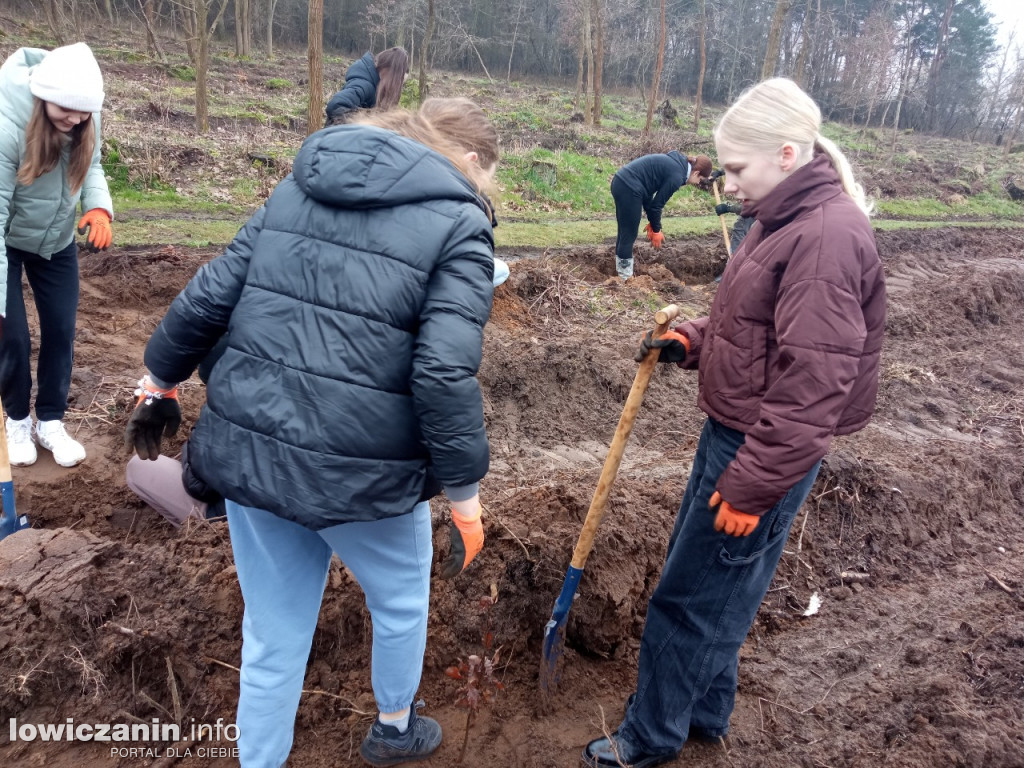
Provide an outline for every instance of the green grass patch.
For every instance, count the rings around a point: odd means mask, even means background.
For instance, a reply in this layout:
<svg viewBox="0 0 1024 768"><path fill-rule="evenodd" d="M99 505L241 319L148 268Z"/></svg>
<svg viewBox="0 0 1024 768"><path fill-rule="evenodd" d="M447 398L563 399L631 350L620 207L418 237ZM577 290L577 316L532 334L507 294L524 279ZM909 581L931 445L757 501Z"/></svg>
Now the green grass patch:
<svg viewBox="0 0 1024 768"><path fill-rule="evenodd" d="M265 87L271 90L280 90L293 88L294 86L293 82L286 78L275 77L268 79L265 83Z"/></svg>
<svg viewBox="0 0 1024 768"><path fill-rule="evenodd" d="M118 246L168 244L193 246L226 245L231 242L248 217L243 215L236 219L212 219L176 218L144 219L119 216L114 225L115 242Z"/></svg>
<svg viewBox="0 0 1024 768"><path fill-rule="evenodd" d="M163 204L175 201L178 196L174 189L162 181L144 165L132 165L122 154L122 147L116 140L110 139L104 142L101 160L112 198L119 204L125 205L145 201L154 201Z"/></svg>
<svg viewBox="0 0 1024 768"><path fill-rule="evenodd" d="M195 82L196 78L196 72L194 67L186 65L176 65L169 68L169 74L177 79L189 82Z"/></svg>
<svg viewBox="0 0 1024 768"><path fill-rule="evenodd" d="M567 221L563 220L501 222L495 230L496 244L500 247L558 247L574 245L612 245L618 231L614 218ZM672 217L663 219L663 230L668 241L677 238L711 233L720 229L717 217L713 216L705 217Z"/></svg>

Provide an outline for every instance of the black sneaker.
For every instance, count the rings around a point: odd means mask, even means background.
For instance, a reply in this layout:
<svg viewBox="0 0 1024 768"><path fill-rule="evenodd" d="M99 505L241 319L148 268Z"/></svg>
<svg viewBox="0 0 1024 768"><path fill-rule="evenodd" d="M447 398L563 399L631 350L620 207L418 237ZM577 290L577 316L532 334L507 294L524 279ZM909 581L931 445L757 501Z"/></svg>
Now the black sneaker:
<svg viewBox="0 0 1024 768"><path fill-rule="evenodd" d="M390 766L427 759L435 751L442 741L442 730L438 722L430 718L418 716L414 706L410 713L409 727L402 733L397 727L381 723L378 717L360 746L360 754L367 763L374 766Z"/></svg>
<svg viewBox="0 0 1024 768"><path fill-rule="evenodd" d="M582 755L582 767L587 768L620 768L625 765L634 768L651 768L675 760L679 753L675 750L655 754L642 752L634 748L617 734L613 734L611 738L603 737L593 740L586 745Z"/></svg>

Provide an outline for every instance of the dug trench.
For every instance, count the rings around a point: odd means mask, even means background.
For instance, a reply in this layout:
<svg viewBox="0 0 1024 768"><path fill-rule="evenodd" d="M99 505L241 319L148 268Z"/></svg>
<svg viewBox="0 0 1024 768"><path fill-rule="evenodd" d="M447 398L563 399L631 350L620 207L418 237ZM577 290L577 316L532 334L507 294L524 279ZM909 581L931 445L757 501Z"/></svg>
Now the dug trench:
<svg viewBox="0 0 1024 768"><path fill-rule="evenodd" d="M677 763L693 767L1024 767L1024 475L1024 248L1020 230L941 229L878 234L890 291L878 412L868 429L834 442L741 655L738 702L726 744L687 743ZM673 301L690 318L708 311L721 243L711 236L671 242L658 254L643 247L632 282L616 283L608 247L500 254L512 263L512 276L496 293L479 377L492 449L491 471L482 483L487 543L476 562L453 582L434 581L421 697L446 734L432 765L575 767L584 742L617 724L633 684L646 603L656 582L703 418L696 406L696 375L662 365L651 381L569 619L561 682L542 707L538 693L540 643L636 368L632 352L658 307ZM6 723L107 723L232 721L237 695L242 607L225 524L193 521L177 531L133 496L124 483L123 433L146 340L181 287L214 249L119 248L107 255L85 255L70 427L91 453L83 466L63 471L45 453L34 467L15 469L16 502L34 526L0 543L0 764L12 766L220 766L236 760L201 756L202 743L184 743L175 756L111 757L110 744L12 740ZM338 562L332 567L300 705L290 766L324 768L361 764L356 750L375 711L369 684L370 623L359 588ZM501 690L482 706L467 730L467 710L456 706L465 684L444 673L469 655L496 654ZM198 415L204 391L195 379L182 386L185 425L164 451L173 454ZM448 547L444 504L434 501L435 550ZM814 595L821 608L806 616Z"/></svg>

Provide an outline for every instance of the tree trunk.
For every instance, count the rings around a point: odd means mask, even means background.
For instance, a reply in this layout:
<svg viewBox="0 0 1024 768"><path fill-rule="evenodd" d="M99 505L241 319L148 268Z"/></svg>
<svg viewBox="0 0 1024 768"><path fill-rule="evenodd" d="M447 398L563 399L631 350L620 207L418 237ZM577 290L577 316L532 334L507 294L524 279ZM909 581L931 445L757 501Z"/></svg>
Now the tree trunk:
<svg viewBox="0 0 1024 768"><path fill-rule="evenodd" d="M604 35L603 17L600 0L593 0L594 8L594 28L596 32L596 43L594 77L593 83L594 91L593 116L593 124L597 126L601 125L603 106L602 98L603 86Z"/></svg>
<svg viewBox="0 0 1024 768"><path fill-rule="evenodd" d="M160 43L156 31L154 23L154 11L153 4L154 0L139 0L141 7L144 22L147 32L147 43L150 51L154 52L161 62L166 66L168 62Z"/></svg>
<svg viewBox="0 0 1024 768"><path fill-rule="evenodd" d="M651 91L649 95L645 126L643 131L644 135L649 134L652 122L655 105L659 98L660 79L662 74L664 62L664 55L667 35L666 12L666 0L660 0L660 31L658 52L652 84Z"/></svg>
<svg viewBox="0 0 1024 768"><path fill-rule="evenodd" d="M196 43L196 59L195 63L196 79L195 102L196 129L200 133L207 133L209 129L208 104L209 36L205 24L209 10L207 0L193 0L193 5L195 17L195 24L198 34L198 39Z"/></svg>
<svg viewBox="0 0 1024 768"><path fill-rule="evenodd" d="M594 75L593 35L592 22L592 6L590 2L585 0L584 5L584 20L583 24L585 44L585 53L587 62L586 73L586 88L584 92L584 123L589 126L593 125L593 113L591 107L591 93Z"/></svg>
<svg viewBox="0 0 1024 768"><path fill-rule="evenodd" d="M580 97L584 94L585 66L585 59L587 43L587 36L585 30L585 25L581 23L579 26L579 33L577 39L578 46L577 53L577 79L575 96L574 101L574 110L578 111L580 107Z"/></svg>
<svg viewBox="0 0 1024 768"><path fill-rule="evenodd" d="M694 134L698 133L700 124L702 104L702 94L707 62L706 39L707 24L706 7L706 0L700 0L700 13L699 22L700 26L699 39L699 44L700 66L696 90L694 112Z"/></svg>
<svg viewBox="0 0 1024 768"><path fill-rule="evenodd" d="M323 69L323 0L309 0L307 30L307 49L309 84L309 93L307 117L307 136L322 127L325 119L324 108Z"/></svg>
<svg viewBox="0 0 1024 768"><path fill-rule="evenodd" d="M770 78L775 75L782 33L782 28L786 18L795 0L777 0L768 35L767 48L761 74L761 81Z"/></svg>
<svg viewBox="0 0 1024 768"><path fill-rule="evenodd" d="M948 0L938 33L934 55L929 69L925 110L925 128L929 130L934 129L936 121L938 84L944 64L948 54L949 40L949 27L956 0Z"/></svg>
<svg viewBox="0 0 1024 768"><path fill-rule="evenodd" d="M435 11L435 0L428 0L427 17L425 30L423 38L421 42L419 62L419 93L420 105L428 96L429 87L427 81L427 67L428 53L431 44L434 31L436 18Z"/></svg>
<svg viewBox="0 0 1024 768"><path fill-rule="evenodd" d="M794 79L803 89L808 90L808 85L806 81L806 66L809 56L809 51L811 44L811 22L812 6L813 0L807 0L804 19L801 31L801 45L800 52L798 57Z"/></svg>
<svg viewBox="0 0 1024 768"><path fill-rule="evenodd" d="M237 57L251 57L251 39L250 0L234 0L235 20L235 30L236 52Z"/></svg>
<svg viewBox="0 0 1024 768"><path fill-rule="evenodd" d="M508 62L506 78L507 82L511 80L511 69L517 40L522 16L525 4L525 0L520 0L518 5L516 19L513 31Z"/></svg>
<svg viewBox="0 0 1024 768"><path fill-rule="evenodd" d="M65 39L63 21L63 14L58 5L57 0L48 0L44 7L45 14L48 25L59 47L65 45Z"/></svg>
<svg viewBox="0 0 1024 768"><path fill-rule="evenodd" d="M269 60L274 58L273 52L274 48L273 27L277 0L266 0L266 7L267 11L265 36L266 48L266 55Z"/></svg>

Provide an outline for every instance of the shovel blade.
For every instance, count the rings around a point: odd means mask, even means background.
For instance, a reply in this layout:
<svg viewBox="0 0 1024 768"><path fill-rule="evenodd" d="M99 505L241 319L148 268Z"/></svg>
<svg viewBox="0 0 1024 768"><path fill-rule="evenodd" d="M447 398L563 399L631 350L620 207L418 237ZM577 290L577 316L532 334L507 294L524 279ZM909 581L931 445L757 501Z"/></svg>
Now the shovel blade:
<svg viewBox="0 0 1024 768"><path fill-rule="evenodd" d="M543 694L554 693L560 678L559 663L564 651L565 630L569 611L573 602L583 570L570 565L567 572L561 591L555 603L551 619L545 624L539 680L541 690Z"/></svg>
<svg viewBox="0 0 1024 768"><path fill-rule="evenodd" d="M9 481L0 482L0 498L2 498L2 512L0 512L0 541L10 535L31 526L26 515L19 516L15 510L13 482Z"/></svg>

